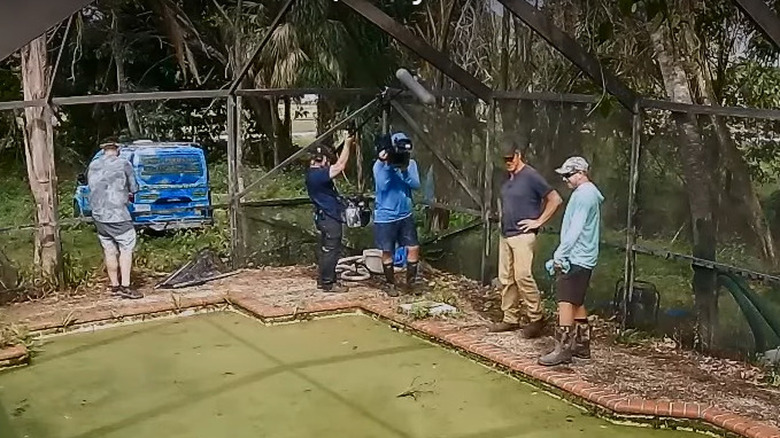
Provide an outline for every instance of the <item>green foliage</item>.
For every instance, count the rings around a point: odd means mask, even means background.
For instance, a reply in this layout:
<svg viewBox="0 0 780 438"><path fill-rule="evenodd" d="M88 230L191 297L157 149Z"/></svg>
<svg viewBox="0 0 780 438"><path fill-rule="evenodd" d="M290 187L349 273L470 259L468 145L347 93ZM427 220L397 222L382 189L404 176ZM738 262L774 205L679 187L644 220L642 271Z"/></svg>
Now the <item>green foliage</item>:
<svg viewBox="0 0 780 438"><path fill-rule="evenodd" d="M430 316L430 310L428 306L424 303L413 303L410 310L409 314L414 320L424 319Z"/></svg>
<svg viewBox="0 0 780 438"><path fill-rule="evenodd" d="M27 327L23 325L14 323L10 323L0 320L0 349L18 345L23 345L29 349L31 349L34 345L34 340Z"/></svg>
<svg viewBox="0 0 780 438"><path fill-rule="evenodd" d="M635 346L640 345L650 337L647 333L634 329L627 329L625 330L621 330L616 337L615 342L621 344L631 346Z"/></svg>
<svg viewBox="0 0 780 438"><path fill-rule="evenodd" d="M780 364L777 364L769 368L765 375L764 379L764 383L772 387L776 388L780 388Z"/></svg>

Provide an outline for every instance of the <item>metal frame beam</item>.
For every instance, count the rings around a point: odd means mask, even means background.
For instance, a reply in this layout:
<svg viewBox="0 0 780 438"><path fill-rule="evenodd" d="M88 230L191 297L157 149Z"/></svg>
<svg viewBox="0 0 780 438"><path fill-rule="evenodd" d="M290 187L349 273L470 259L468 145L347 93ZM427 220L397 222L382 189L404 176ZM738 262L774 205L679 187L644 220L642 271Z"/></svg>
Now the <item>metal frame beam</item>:
<svg viewBox="0 0 780 438"><path fill-rule="evenodd" d="M451 60L448 56L431 46L422 39L412 33L402 25L366 0L339 0L343 3L388 34L442 72L451 79L485 102L490 102L493 93L492 89Z"/></svg>
<svg viewBox="0 0 780 438"><path fill-rule="evenodd" d="M92 0L51 0L47 1L35 0L5 0L0 2L0 60L4 60L19 49L94 1Z"/></svg>
<svg viewBox="0 0 780 438"><path fill-rule="evenodd" d="M425 132L412 115L407 112L403 105L393 100L391 104L393 108L401 117L411 129L414 133L431 152L438 161L447 169L458 184L463 188L466 193L477 205L481 207L482 201L477 193L477 190L470 185L463 173L450 162L446 155Z"/></svg>
<svg viewBox="0 0 780 438"><path fill-rule="evenodd" d="M769 40L774 44L776 48L780 49L780 19L766 3L762 0L732 0L736 5L753 23L757 25L760 30L765 36Z"/></svg>
<svg viewBox="0 0 780 438"><path fill-rule="evenodd" d="M542 12L525 0L498 0L505 8L527 25L596 82L602 85L605 90L616 97L624 107L631 111L635 110L635 104L638 98L635 92L628 87L618 78L610 72L606 70L597 57L585 50L579 43L553 24Z"/></svg>
<svg viewBox="0 0 780 438"><path fill-rule="evenodd" d="M121 93L101 95L90 95L66 97L55 97L51 99L53 105L63 106L167 100L213 99L228 97L228 90L188 90L164 92ZM654 99L640 98L639 108L685 113L772 120L780 120L780 110L738 107L725 107L710 105L687 104ZM376 96L376 88L307 88L305 89L237 89L236 96L301 96L307 94L318 94L324 96ZM592 95L557 93L544 93L513 91L503 92L499 91L495 93L496 100L532 100L567 104L593 104L599 102L600 96ZM0 111L45 106L47 101L41 100L0 102ZM434 96L448 98L469 98L472 94L455 90L430 90ZM400 93L399 99L414 99L410 93Z"/></svg>

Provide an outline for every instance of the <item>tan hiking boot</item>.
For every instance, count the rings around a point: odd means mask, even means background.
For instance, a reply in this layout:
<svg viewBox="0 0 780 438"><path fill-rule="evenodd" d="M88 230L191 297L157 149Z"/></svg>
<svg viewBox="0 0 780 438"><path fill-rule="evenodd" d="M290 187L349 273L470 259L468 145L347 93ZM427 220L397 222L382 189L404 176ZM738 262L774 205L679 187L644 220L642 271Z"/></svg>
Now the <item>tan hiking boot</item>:
<svg viewBox="0 0 780 438"><path fill-rule="evenodd" d="M532 339L540 337L545 327L545 323L543 319L542 319L528 323L523 329L522 334L523 338Z"/></svg>

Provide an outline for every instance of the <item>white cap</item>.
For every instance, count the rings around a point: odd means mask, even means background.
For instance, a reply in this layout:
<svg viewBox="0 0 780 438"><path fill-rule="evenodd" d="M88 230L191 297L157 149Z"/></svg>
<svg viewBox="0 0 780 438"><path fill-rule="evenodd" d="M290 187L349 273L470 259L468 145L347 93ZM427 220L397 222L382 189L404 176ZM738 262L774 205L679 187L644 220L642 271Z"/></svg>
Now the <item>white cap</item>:
<svg viewBox="0 0 780 438"><path fill-rule="evenodd" d="M582 157L578 156L574 156L567 159L560 168L554 170L559 174L565 175L577 172L587 172L589 168L588 162Z"/></svg>

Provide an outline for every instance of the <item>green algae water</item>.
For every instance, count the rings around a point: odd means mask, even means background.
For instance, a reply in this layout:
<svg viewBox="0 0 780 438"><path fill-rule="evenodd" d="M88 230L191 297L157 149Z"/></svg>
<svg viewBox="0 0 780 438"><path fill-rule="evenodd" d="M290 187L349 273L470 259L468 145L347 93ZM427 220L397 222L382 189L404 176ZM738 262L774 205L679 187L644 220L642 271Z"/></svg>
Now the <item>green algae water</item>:
<svg viewBox="0 0 780 438"><path fill-rule="evenodd" d="M167 319L47 339L31 366L0 372L0 438L60 438L297 437L453 437L457 438L674 437L698 437L695 433L615 425L592 416L529 385L493 371L446 350L401 333L364 316L343 316L269 327L236 313L215 313L176 319Z"/></svg>

